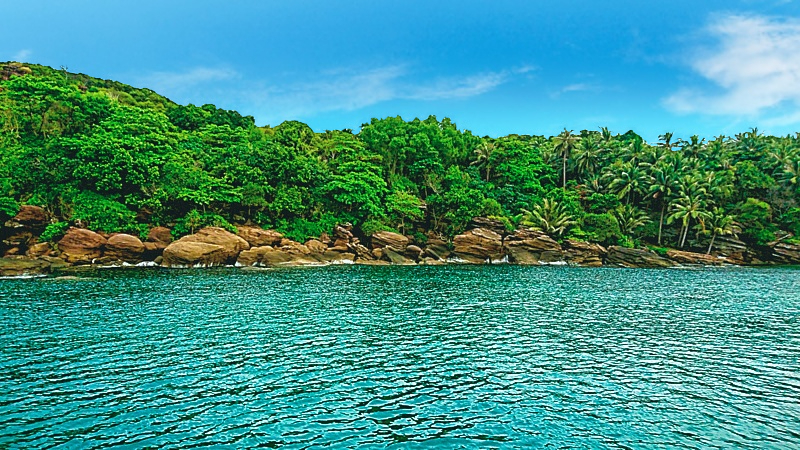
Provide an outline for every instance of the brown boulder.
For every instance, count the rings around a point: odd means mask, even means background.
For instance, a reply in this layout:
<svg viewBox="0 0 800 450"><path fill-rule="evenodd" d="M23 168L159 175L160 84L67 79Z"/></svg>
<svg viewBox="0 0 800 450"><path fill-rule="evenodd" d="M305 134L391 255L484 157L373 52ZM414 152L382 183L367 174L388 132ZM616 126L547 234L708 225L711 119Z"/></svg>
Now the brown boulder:
<svg viewBox="0 0 800 450"><path fill-rule="evenodd" d="M606 260L607 264L614 265L614 264L631 268L662 268L671 267L677 265L672 261L662 257L651 251L640 249L635 249L617 246L609 247Z"/></svg>
<svg viewBox="0 0 800 450"><path fill-rule="evenodd" d="M721 259L715 256L700 253L676 250L667 250L666 257L681 264L713 265L720 265L726 262L725 259Z"/></svg>
<svg viewBox="0 0 800 450"><path fill-rule="evenodd" d="M9 277L32 276L45 274L50 272L51 267L49 262L42 260L19 257L14 257L12 258L0 258L0 277Z"/></svg>
<svg viewBox="0 0 800 450"><path fill-rule="evenodd" d="M356 256L354 253L338 251L338 250L331 249L326 251L320 255L314 255L314 258L321 262L325 263L336 264L351 264L355 262Z"/></svg>
<svg viewBox="0 0 800 450"><path fill-rule="evenodd" d="M488 229L476 228L456 236L453 241L454 245L454 256L462 262L478 264L489 262L500 261L503 257L503 248L501 236L497 233Z"/></svg>
<svg viewBox="0 0 800 450"><path fill-rule="evenodd" d="M113 261L121 261L131 263L136 263L141 262L145 247L139 238L126 234L116 234L108 238L105 249L104 256Z"/></svg>
<svg viewBox="0 0 800 450"><path fill-rule="evenodd" d="M170 229L165 227L155 227L150 230L146 239L147 243L148 242L160 243L164 245L160 247L162 250L173 241L173 238Z"/></svg>
<svg viewBox="0 0 800 450"><path fill-rule="evenodd" d="M425 254L435 259L440 260L445 260L452 254L446 242L440 239L436 238L429 238L425 250Z"/></svg>
<svg viewBox="0 0 800 450"><path fill-rule="evenodd" d="M424 252L421 248L415 245L408 245L404 253L403 254L407 257L415 261L420 259Z"/></svg>
<svg viewBox="0 0 800 450"><path fill-rule="evenodd" d="M386 259L394 265L415 265L416 263L412 260L393 250L392 247L386 247L382 249L384 258Z"/></svg>
<svg viewBox="0 0 800 450"><path fill-rule="evenodd" d="M310 239L304 244L311 253L322 254L328 250L328 246L324 244L318 240L314 239Z"/></svg>
<svg viewBox="0 0 800 450"><path fill-rule="evenodd" d="M468 223L467 229L472 229L479 228L488 229L502 236L506 236L509 232L503 222L499 220L485 217L475 217Z"/></svg>
<svg viewBox="0 0 800 450"><path fill-rule="evenodd" d="M530 229L518 229L512 234L507 236L504 242L504 250L509 255L511 262L518 264L525 265L551 263L563 261L561 246L554 240L544 232Z"/></svg>
<svg viewBox="0 0 800 450"><path fill-rule="evenodd" d="M195 234L182 237L178 242L199 242L209 244L218 245L224 248L224 260L223 264L233 264L236 260L240 252L251 247L246 240L222 228L216 227L207 227L200 230Z"/></svg>
<svg viewBox="0 0 800 450"><path fill-rule="evenodd" d="M52 247L49 242L44 242L31 245L26 252L26 256L32 258L43 256L49 256L52 251Z"/></svg>
<svg viewBox="0 0 800 450"><path fill-rule="evenodd" d="M67 231L63 238L58 243L58 248L61 253L61 257L68 263L81 264L87 264L101 257L107 240L99 234L86 229L71 227Z"/></svg>
<svg viewBox="0 0 800 450"><path fill-rule="evenodd" d="M388 231L379 231L372 234L370 241L372 248L381 248L389 246L400 252L404 252L409 243L409 239L401 234Z"/></svg>
<svg viewBox="0 0 800 450"><path fill-rule="evenodd" d="M368 248L361 244L348 244L348 248L351 252L355 254L357 259L362 260L372 260L376 258L374 256Z"/></svg>
<svg viewBox="0 0 800 450"><path fill-rule="evenodd" d="M282 234L274 230L266 230L256 227L242 226L237 228L237 235L243 238L252 247L256 247L269 245L272 246L280 243L283 238Z"/></svg>
<svg viewBox="0 0 800 450"><path fill-rule="evenodd" d="M24 227L29 229L42 230L46 227L49 222L50 218L49 214L42 208L38 206L28 205L21 205L17 214L6 223L6 226L12 228Z"/></svg>
<svg viewBox="0 0 800 450"><path fill-rule="evenodd" d="M568 239L563 243L564 253L564 258L568 264L589 267L599 267L603 265L603 260L607 253L607 250L599 244Z"/></svg>
<svg viewBox="0 0 800 450"><path fill-rule="evenodd" d="M166 267L207 267L223 265L227 262L228 252L224 246L210 243L180 239L165 248L162 255L163 259L161 264Z"/></svg>

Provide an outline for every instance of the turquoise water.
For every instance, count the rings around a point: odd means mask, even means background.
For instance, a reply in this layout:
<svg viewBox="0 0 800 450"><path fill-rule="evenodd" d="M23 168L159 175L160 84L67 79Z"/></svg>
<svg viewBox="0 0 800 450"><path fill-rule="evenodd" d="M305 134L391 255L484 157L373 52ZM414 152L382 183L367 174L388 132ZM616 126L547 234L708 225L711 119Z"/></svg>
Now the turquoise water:
<svg viewBox="0 0 800 450"><path fill-rule="evenodd" d="M644 270L452 266L448 267L336 267L250 272L235 270L99 271L86 280L1 280L0 292L0 448L189 448L194 447L395 448L800 448L800 269Z"/></svg>

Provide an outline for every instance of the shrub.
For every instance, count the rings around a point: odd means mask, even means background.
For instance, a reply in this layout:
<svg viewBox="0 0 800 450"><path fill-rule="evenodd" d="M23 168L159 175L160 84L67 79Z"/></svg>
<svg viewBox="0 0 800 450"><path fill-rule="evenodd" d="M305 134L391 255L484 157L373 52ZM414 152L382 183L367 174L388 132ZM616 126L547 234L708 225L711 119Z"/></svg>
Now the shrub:
<svg viewBox="0 0 800 450"><path fill-rule="evenodd" d="M47 241L52 242L57 240L61 238L66 232L70 225L68 222L57 222L48 224L44 231L39 237L40 241L45 242Z"/></svg>
<svg viewBox="0 0 800 450"><path fill-rule="evenodd" d="M238 230L224 218L218 214L210 213L201 213L196 210L192 210L182 218L177 220L175 225L172 230L172 233L175 238L194 233L199 229L210 226L215 227L220 227L234 233Z"/></svg>
<svg viewBox="0 0 800 450"><path fill-rule="evenodd" d="M599 214L589 213L582 218L580 227L586 234L588 240L600 243L604 245L613 245L618 243L623 237L617 220L612 214L608 213Z"/></svg>

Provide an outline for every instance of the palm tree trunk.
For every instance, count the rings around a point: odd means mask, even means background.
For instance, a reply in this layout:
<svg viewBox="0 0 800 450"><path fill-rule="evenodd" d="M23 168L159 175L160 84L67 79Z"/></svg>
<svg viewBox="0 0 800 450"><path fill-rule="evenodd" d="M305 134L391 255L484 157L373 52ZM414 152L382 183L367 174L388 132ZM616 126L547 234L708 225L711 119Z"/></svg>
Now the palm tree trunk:
<svg viewBox="0 0 800 450"><path fill-rule="evenodd" d="M666 202L662 202L662 207L659 224L658 239L658 244L661 245L662 243L662 235L663 223L666 206Z"/></svg>
<svg viewBox="0 0 800 450"><path fill-rule="evenodd" d="M562 155L563 155L562 169L563 179L563 189L566 190L566 173L567 157L567 153L565 150Z"/></svg>
<svg viewBox="0 0 800 450"><path fill-rule="evenodd" d="M711 240L706 254L709 255L711 251L715 240L716 234L717 233L713 233L712 235L712 239Z"/></svg>
<svg viewBox="0 0 800 450"><path fill-rule="evenodd" d="M687 223L685 228L684 233L682 238L680 247L683 248L685 244L685 240L686 240L688 234L689 226L691 218L690 217L688 221L687 219Z"/></svg>

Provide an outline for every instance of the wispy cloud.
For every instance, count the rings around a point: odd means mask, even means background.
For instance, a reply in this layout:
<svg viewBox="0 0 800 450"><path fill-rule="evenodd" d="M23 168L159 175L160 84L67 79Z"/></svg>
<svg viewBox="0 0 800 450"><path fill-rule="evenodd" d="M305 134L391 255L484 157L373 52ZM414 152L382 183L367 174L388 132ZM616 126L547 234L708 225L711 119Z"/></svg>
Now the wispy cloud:
<svg viewBox="0 0 800 450"><path fill-rule="evenodd" d="M785 114L786 107L795 111L800 110L800 20L752 15L720 15L714 17L706 30L707 34L716 40L716 45L698 51L690 61L691 68L714 86L713 93L698 88L686 87L663 100L666 107L676 112L685 113L699 112L708 114L755 117L775 114L779 108L784 118L772 117L773 121L796 121L800 117L795 113Z"/></svg>
<svg viewBox="0 0 800 450"><path fill-rule="evenodd" d="M282 85L269 85L256 92L248 92L249 101L257 103L257 109L270 111L266 114L271 119L290 117L305 117L320 113L334 111L351 111L390 100L412 100L431 101L449 99L462 99L482 95L509 81L514 76L526 74L536 69L532 65L507 70L455 76L443 76L420 80L420 75L406 65L393 65L365 70L343 70L329 71L314 79Z"/></svg>
<svg viewBox="0 0 800 450"><path fill-rule="evenodd" d="M12 57L13 62L14 61L21 62L29 62L28 60L32 54L32 50L28 49L23 49L19 51Z"/></svg>
<svg viewBox="0 0 800 450"><path fill-rule="evenodd" d="M237 77L238 73L234 70L227 68L199 67L180 72L154 72L138 79L136 83L160 93L173 94L182 92L206 83L224 81L233 79Z"/></svg>

